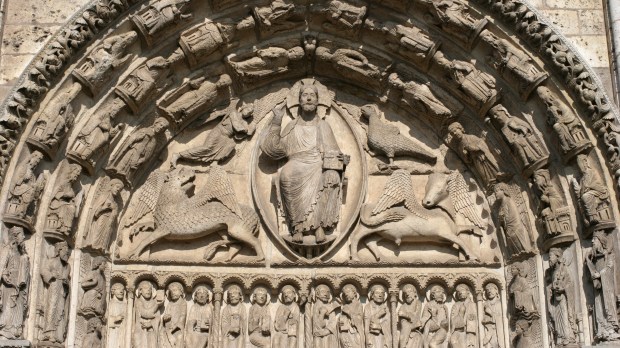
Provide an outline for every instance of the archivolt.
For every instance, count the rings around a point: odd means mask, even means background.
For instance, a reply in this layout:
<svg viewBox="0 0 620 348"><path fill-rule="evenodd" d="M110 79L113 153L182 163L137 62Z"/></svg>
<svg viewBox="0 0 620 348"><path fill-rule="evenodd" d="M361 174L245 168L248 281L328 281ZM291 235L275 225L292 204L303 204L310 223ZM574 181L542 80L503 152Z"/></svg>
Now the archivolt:
<svg viewBox="0 0 620 348"><path fill-rule="evenodd" d="M151 124L157 111L174 123L168 141L189 122L168 109L181 88L190 88L183 78L194 79L206 75L218 90L232 83L232 95L217 95L200 114L264 85L305 76L321 76L351 86L372 101L388 104L417 116L424 115L442 138L447 124L456 120L464 124L467 132L485 134L506 153L512 152L500 132L484 123L486 117L504 114L509 118L532 113L525 119L536 126L553 159L571 160L577 154L562 148L562 141L546 127L544 114L554 108L570 115L572 102L580 116L576 126L592 129L582 134L607 153L606 162L616 177L620 176L620 146L616 130L620 129L617 110L612 107L599 82L572 47L528 6L516 0L477 0L468 7L457 1L441 8L426 0L346 3L335 0L313 5L302 1L266 6L233 1L211 0L208 7L196 0L178 7L183 14L174 14L174 21L169 21L146 1L126 2L98 0L72 19L33 61L4 105L0 129L3 139L0 171L5 179L4 192L11 182L10 159L18 160L28 155L23 141L37 131L37 121L52 116L76 114L75 121L62 118L51 136L54 144L30 143L43 148L48 160L58 164L68 150L67 142L75 137L88 118L99 113L118 113L123 108L131 114L129 125L117 139L125 138ZM98 59L112 59L115 63L97 80L85 80L80 69ZM145 84L142 96L132 95L133 80ZM522 170L503 162L506 171L518 173ZM112 146L100 157L103 162L114 150ZM115 92L104 91L116 83ZM233 78L229 83L224 77L226 72ZM108 56L97 57L102 48ZM548 67L555 73L550 76L544 69ZM533 175L526 167L525 178ZM89 163L77 162L90 170ZM94 169L104 167L100 161Z"/></svg>

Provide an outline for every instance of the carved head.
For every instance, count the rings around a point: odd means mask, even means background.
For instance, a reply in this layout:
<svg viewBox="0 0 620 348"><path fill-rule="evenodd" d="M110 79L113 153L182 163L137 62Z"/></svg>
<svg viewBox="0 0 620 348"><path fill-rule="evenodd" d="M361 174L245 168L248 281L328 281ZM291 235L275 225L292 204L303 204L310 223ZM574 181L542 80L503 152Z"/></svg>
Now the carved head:
<svg viewBox="0 0 620 348"><path fill-rule="evenodd" d="M119 194L122 190L124 187L124 185L122 181L118 179L112 179L109 184L110 186L110 193L115 196Z"/></svg>
<svg viewBox="0 0 620 348"><path fill-rule="evenodd" d="M91 269L94 270L103 270L105 267L105 258L103 257L94 257L91 262Z"/></svg>
<svg viewBox="0 0 620 348"><path fill-rule="evenodd" d="M216 83L217 88L221 88L229 86L232 84L232 81L229 75L227 74L222 74Z"/></svg>
<svg viewBox="0 0 620 348"><path fill-rule="evenodd" d="M30 156L28 160L28 163L31 169L32 167L33 169L39 164L43 157L43 155L42 153L38 151L34 151Z"/></svg>
<svg viewBox="0 0 620 348"><path fill-rule="evenodd" d="M181 167L170 171L167 175L166 180L174 190L181 188L185 193L190 194L195 187L194 182L196 176L195 175L194 171L185 167Z"/></svg>
<svg viewBox="0 0 620 348"><path fill-rule="evenodd" d="M444 289L441 285L437 284L434 284L430 289L430 300L434 301L438 303L444 303L446 299L446 294Z"/></svg>
<svg viewBox="0 0 620 348"><path fill-rule="evenodd" d="M18 246L22 246L25 239L24 231L23 227L18 226L14 226L9 229L9 232L10 242L13 243Z"/></svg>
<svg viewBox="0 0 620 348"><path fill-rule="evenodd" d="M372 104L366 104L360 108L362 118L369 120L372 117L378 117L379 115L379 111L376 105Z"/></svg>
<svg viewBox="0 0 620 348"><path fill-rule="evenodd" d="M499 104L489 110L488 114L489 114L490 119L495 120L501 125L503 125L507 123L510 116L507 110L503 105Z"/></svg>
<svg viewBox="0 0 620 348"><path fill-rule="evenodd" d="M68 170L68 172L67 177L69 182L73 182L77 181L81 173L82 169L82 167L80 165L76 164L71 164Z"/></svg>
<svg viewBox="0 0 620 348"><path fill-rule="evenodd" d="M504 183L499 183L495 185L494 189L496 198L498 199L502 199L505 197L510 197L509 193L510 191L508 185Z"/></svg>
<svg viewBox="0 0 620 348"><path fill-rule="evenodd" d="M544 191L548 185L550 181L550 176L548 171L543 169L539 170L535 170L533 178L534 182L540 191Z"/></svg>
<svg viewBox="0 0 620 348"><path fill-rule="evenodd" d="M526 263L522 262L523 263L517 263L513 265L511 269L512 275L516 278L517 276L524 277L524 278L528 276L528 266Z"/></svg>
<svg viewBox="0 0 620 348"><path fill-rule="evenodd" d="M247 119L253 116L254 110L254 105L253 103L249 103L247 104L243 104L240 109L240 113L242 117L242 118Z"/></svg>
<svg viewBox="0 0 620 348"><path fill-rule="evenodd" d="M318 90L316 86L312 85L305 85L301 88L299 96L300 100L299 100L303 113L312 113L316 112L318 105Z"/></svg>
<svg viewBox="0 0 620 348"><path fill-rule="evenodd" d="M385 302L387 298L386 293L387 291L385 287L381 284L375 284L370 288L369 295L369 299L374 302L378 304L384 303Z"/></svg>
<svg viewBox="0 0 620 348"><path fill-rule="evenodd" d="M111 297L115 298L120 301L124 301L125 291L125 287L123 283L118 282L111 285Z"/></svg>
<svg viewBox="0 0 620 348"><path fill-rule="evenodd" d="M465 301L471 294L470 288L465 284L461 283L456 286L455 293L455 299L458 301Z"/></svg>
<svg viewBox="0 0 620 348"><path fill-rule="evenodd" d="M100 333L102 326L102 320L98 317L93 317L88 320L87 325L87 333L91 333L95 332Z"/></svg>
<svg viewBox="0 0 620 348"><path fill-rule="evenodd" d="M561 261L563 254L563 250L559 248L551 248L549 251L549 262L550 266L554 266Z"/></svg>
<svg viewBox="0 0 620 348"><path fill-rule="evenodd" d="M259 287L255 288L252 294L250 299L253 304L259 304L257 305L262 306L266 305L269 300L268 290L264 287Z"/></svg>
<svg viewBox="0 0 620 348"><path fill-rule="evenodd" d="M182 297L184 293L184 289L183 285L179 282L173 282L168 285L168 287L166 293L167 296L170 301L176 301L178 300Z"/></svg>
<svg viewBox="0 0 620 348"><path fill-rule="evenodd" d="M412 284L405 284L402 289L402 301L407 304L411 304L412 303L416 300L418 299L418 294L416 289L414 285Z"/></svg>
<svg viewBox="0 0 620 348"><path fill-rule="evenodd" d="M211 301L211 293L209 289L204 285L199 285L194 292L193 298L195 302L201 305L204 305Z"/></svg>
<svg viewBox="0 0 620 348"><path fill-rule="evenodd" d="M232 284L227 290L227 294L226 298L228 304L235 305L239 304L242 300L242 291L240 287L236 284Z"/></svg>
<svg viewBox="0 0 620 348"><path fill-rule="evenodd" d="M448 133L453 137L458 140L462 139L465 132L463 127L460 123L456 122L454 122L448 126Z"/></svg>
<svg viewBox="0 0 620 348"><path fill-rule="evenodd" d="M607 236L604 231L598 230L600 231L595 231L592 238L593 249L598 252L600 253L606 251L609 245L608 237Z"/></svg>
<svg viewBox="0 0 620 348"><path fill-rule="evenodd" d="M484 286L485 294L486 298L490 300L491 300L495 299L498 295L499 294L499 290L496 284L491 282Z"/></svg>
<svg viewBox="0 0 620 348"><path fill-rule="evenodd" d="M289 285L285 285L281 290L280 301L285 304L290 304L296 301L298 295L296 290L293 286Z"/></svg>
<svg viewBox="0 0 620 348"><path fill-rule="evenodd" d="M343 287L342 292L342 298L345 303L350 303L359 298L359 295L356 288L353 284L347 284Z"/></svg>
<svg viewBox="0 0 620 348"><path fill-rule="evenodd" d="M316 295L316 298L325 303L329 302L332 298L331 289L325 284L321 284L316 287L315 291Z"/></svg>
<svg viewBox="0 0 620 348"><path fill-rule="evenodd" d="M515 333L516 331L517 335L520 335L528 331L530 327L530 323L528 320L522 319L520 319L515 322Z"/></svg>
<svg viewBox="0 0 620 348"><path fill-rule="evenodd" d="M448 175L441 173L433 173L428 176L427 183L425 189L425 195L422 201L423 206L428 209L432 208L436 206L441 202L448 198L449 198L448 183Z"/></svg>
<svg viewBox="0 0 620 348"><path fill-rule="evenodd" d="M555 97L551 91L546 87L545 86L541 86L537 88L537 90L538 94L542 101L548 106L553 104L554 102Z"/></svg>
<svg viewBox="0 0 620 348"><path fill-rule="evenodd" d="M156 119L153 125L153 130L154 128L155 133L160 133L170 126L168 120L162 117L160 117Z"/></svg>
<svg viewBox="0 0 620 348"><path fill-rule="evenodd" d="M54 247L56 254L63 262L67 262L69 258L70 254L70 250L68 245L66 241L62 241L55 244Z"/></svg>
<svg viewBox="0 0 620 348"><path fill-rule="evenodd" d="M579 169L582 174L585 174L588 170L590 168L588 160L588 156L585 154L581 154L577 156L577 160L576 161Z"/></svg>
<svg viewBox="0 0 620 348"><path fill-rule="evenodd" d="M153 296L153 285L150 281L146 280L142 280L139 284L137 290L137 297L141 297L145 299L146 300L151 300Z"/></svg>

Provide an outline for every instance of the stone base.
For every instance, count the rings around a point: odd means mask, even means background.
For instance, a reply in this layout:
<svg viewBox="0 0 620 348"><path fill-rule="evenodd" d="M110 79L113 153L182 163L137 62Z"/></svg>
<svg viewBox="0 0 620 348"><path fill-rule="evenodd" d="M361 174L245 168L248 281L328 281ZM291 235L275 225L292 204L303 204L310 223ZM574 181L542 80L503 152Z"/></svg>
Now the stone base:
<svg viewBox="0 0 620 348"><path fill-rule="evenodd" d="M30 347L31 345L30 341L26 340L6 340L0 339L0 348L13 348Z"/></svg>

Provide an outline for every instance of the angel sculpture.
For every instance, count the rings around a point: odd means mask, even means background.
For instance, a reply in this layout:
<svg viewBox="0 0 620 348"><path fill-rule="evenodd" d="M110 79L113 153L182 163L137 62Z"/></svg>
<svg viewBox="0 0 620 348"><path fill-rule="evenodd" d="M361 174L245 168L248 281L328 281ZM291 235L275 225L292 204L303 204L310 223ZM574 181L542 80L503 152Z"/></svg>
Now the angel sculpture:
<svg viewBox="0 0 620 348"><path fill-rule="evenodd" d="M247 206L238 204L232 185L226 172L218 166L210 167L206 189L192 194L194 188L195 172L187 168L176 169L168 172L155 171L135 194L137 198L132 200L126 214L124 227L133 227L128 239L133 242L139 233L146 230L152 231L130 251L129 257L137 257L149 246L161 240L180 240L197 239L217 232L224 238L223 242L213 242L218 246L227 246L232 242L229 237L249 245L255 250L259 261L264 259L263 251L257 236L259 229L259 218L253 209ZM230 247L227 260L230 260L238 253L239 249ZM148 213L152 213L152 220L139 223ZM212 256L208 248L204 258Z"/></svg>
<svg viewBox="0 0 620 348"><path fill-rule="evenodd" d="M366 239L365 243L378 262L382 257L377 246L377 241L383 238L394 241L398 248L402 242L428 242L455 245L462 251L469 260L478 260L477 254L459 237L460 233L468 230L477 233L475 228L458 226L455 221L455 204L440 202L431 202L429 198L428 207L441 207L441 209L427 209L419 204L415 196L410 174L405 170L400 169L395 171L387 181L382 195L376 204L366 204L362 207L361 216L361 226L352 233L350 247L351 259L358 260L358 242L365 237L375 235ZM430 174L426 189L427 195L441 185L449 185L447 180L439 180L441 174ZM467 211L458 203L461 212ZM478 221L471 215L471 219ZM465 207L468 202L464 202Z"/></svg>

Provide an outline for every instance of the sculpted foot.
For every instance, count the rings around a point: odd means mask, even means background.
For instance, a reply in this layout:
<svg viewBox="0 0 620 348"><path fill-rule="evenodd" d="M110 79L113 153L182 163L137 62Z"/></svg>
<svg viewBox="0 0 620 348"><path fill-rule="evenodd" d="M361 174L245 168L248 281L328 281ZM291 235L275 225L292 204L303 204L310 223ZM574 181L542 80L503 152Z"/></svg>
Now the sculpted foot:
<svg viewBox="0 0 620 348"><path fill-rule="evenodd" d="M321 227L317 229L315 234L316 244L324 242L326 238L325 237L325 233L323 229Z"/></svg>

